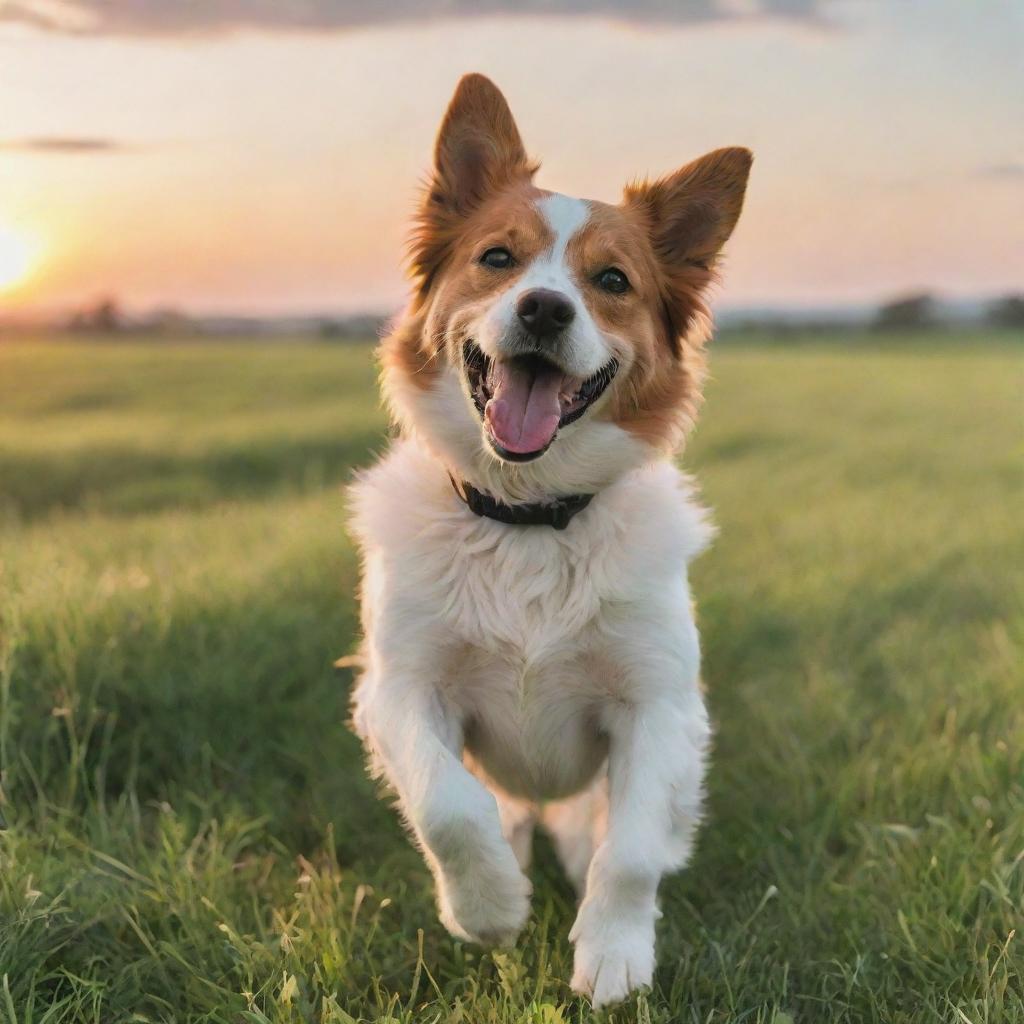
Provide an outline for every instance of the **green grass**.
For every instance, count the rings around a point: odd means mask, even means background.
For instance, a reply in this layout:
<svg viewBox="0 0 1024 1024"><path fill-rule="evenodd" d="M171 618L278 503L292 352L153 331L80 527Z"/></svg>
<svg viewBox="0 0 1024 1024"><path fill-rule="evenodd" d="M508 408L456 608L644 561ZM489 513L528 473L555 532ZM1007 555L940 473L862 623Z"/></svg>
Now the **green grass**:
<svg viewBox="0 0 1024 1024"><path fill-rule="evenodd" d="M514 951L494 954L452 941L435 920L428 872L364 773L358 744L345 728L348 677L330 665L353 644L356 560L343 531L341 482L385 444L368 347L5 343L0 344L0 796L11 829L0 835L0 1020L6 1024L137 1021L314 1022L390 1021L554 1024L590 1020L591 1010L568 991L573 900L547 845L539 844L533 919ZM684 462L698 473L723 533L694 571L717 736L706 824L691 869L665 883L655 989L607 1015L614 1022L1024 1022L1024 620L1021 392L1023 351L993 339L948 337L903 344L879 339L802 346L719 345L702 423Z"/></svg>

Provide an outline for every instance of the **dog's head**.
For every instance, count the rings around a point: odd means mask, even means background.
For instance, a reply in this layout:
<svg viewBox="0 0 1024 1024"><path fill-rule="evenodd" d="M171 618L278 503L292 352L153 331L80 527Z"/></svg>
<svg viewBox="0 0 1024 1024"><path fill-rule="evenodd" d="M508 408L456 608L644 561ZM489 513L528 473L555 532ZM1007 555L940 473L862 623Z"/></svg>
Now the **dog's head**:
<svg viewBox="0 0 1024 1024"><path fill-rule="evenodd" d="M384 344L384 384L401 423L419 434L454 470L495 493L520 500L598 488L628 468L680 443L699 399L708 316L703 296L714 277L715 262L740 213L752 155L743 148L718 149L659 181L630 185L617 206L539 190L532 181L536 166L528 158L504 97L488 78L468 74L459 84L438 134L433 173L422 204L410 255L418 289L409 313Z"/></svg>

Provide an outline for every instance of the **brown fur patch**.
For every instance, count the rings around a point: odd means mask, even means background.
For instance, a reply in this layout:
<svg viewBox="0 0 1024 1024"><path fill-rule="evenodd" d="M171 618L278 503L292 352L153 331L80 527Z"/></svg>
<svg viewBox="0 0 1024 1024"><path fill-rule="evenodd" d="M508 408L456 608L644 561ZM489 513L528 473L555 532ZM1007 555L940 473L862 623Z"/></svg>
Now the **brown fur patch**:
<svg viewBox="0 0 1024 1024"><path fill-rule="evenodd" d="M409 244L410 267L418 285L416 303L421 306L435 278L447 261L466 227L466 219L488 199L513 185L528 183L539 166L528 159L512 115L502 94L486 77L470 73L461 79L440 127L435 146L434 170L424 193Z"/></svg>
<svg viewBox="0 0 1024 1024"><path fill-rule="evenodd" d="M400 368L421 388L431 387L445 359L445 338L452 345L451 358L459 358L458 348L464 339L463 324L493 294L505 288L524 272L536 256L552 244L553 234L537 207L537 200L545 194L527 181L509 186L466 216L459 231L452 239L442 270L438 271L429 286L429 304L424 301L414 305L413 311L382 344L382 361L386 367ZM507 248L517 263L508 269L494 269L480 263L480 258L489 248Z"/></svg>
<svg viewBox="0 0 1024 1024"><path fill-rule="evenodd" d="M571 241L566 252L592 314L603 331L618 338L632 349L633 362L626 376L613 383L605 416L656 448L670 448L692 421L697 408L702 377L701 332L694 329L705 311L699 295L710 274L703 270L687 289L674 291L655 250L647 216L629 202L616 206L593 202L589 221ZM623 271L630 282L630 290L622 294L605 292L594 282L598 274L611 266Z"/></svg>
<svg viewBox="0 0 1024 1024"><path fill-rule="evenodd" d="M458 345L463 339L464 321L471 319L495 294L507 288L526 271L535 258L552 244L553 233L537 207L537 200L544 194L529 182L521 182L500 192L467 218L461 231L451 246L447 261L432 290L427 329L439 333L444 332ZM481 263L481 258L490 248L504 248L512 254L514 264L507 269L495 269Z"/></svg>
<svg viewBox="0 0 1024 1024"><path fill-rule="evenodd" d="M423 390L428 390L433 386L441 369L440 351L430 344L426 335L424 317L421 313L404 317L393 332L382 339L380 350L380 363L383 371L397 370L411 380L414 385Z"/></svg>
<svg viewBox="0 0 1024 1024"><path fill-rule="evenodd" d="M633 184L626 189L622 205L613 209L623 217L631 237L638 232L646 240L648 259L635 286L645 306L644 329L633 333L637 361L626 380L613 389L610 415L616 422L654 446L670 448L695 420L705 373L704 347L711 319L704 297L715 276L715 264L722 246L730 235L741 212L752 156L745 148L715 150L658 182ZM623 238L621 225L614 233Z"/></svg>

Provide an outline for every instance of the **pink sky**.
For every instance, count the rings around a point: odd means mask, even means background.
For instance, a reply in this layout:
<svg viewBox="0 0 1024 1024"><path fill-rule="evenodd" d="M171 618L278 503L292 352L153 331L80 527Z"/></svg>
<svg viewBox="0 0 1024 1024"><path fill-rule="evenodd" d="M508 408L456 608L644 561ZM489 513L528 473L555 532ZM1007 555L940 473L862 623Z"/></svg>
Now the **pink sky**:
<svg viewBox="0 0 1024 1024"><path fill-rule="evenodd" d="M556 17L507 16L495 1L495 16L409 21L397 16L412 3L395 3L390 24L376 23L369 6L341 0L168 4L152 0L23 0L0 9L0 309L62 308L111 292L135 309L167 304L202 311L269 313L392 309L406 291L401 262L405 226L443 108L460 73L483 70L507 92L529 150L543 161L539 184L576 195L613 201L631 176L663 173L717 145L748 144L757 155L746 211L729 248L721 305L858 303L909 288L930 286L952 296L987 295L1024 287L1024 8L1011 0L833 3L828 0L695 0L674 5L560 0Z"/></svg>

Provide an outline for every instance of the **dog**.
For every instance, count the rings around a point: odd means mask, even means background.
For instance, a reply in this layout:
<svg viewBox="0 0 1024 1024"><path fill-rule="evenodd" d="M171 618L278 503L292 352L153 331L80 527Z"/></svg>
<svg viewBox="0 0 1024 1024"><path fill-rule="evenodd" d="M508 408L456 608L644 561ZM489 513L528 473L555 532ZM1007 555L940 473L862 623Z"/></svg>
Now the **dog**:
<svg viewBox="0 0 1024 1024"><path fill-rule="evenodd" d="M353 693L353 725L367 748L371 769L396 792L398 805L435 878L440 919L454 937L487 945L513 942L528 917L531 886L526 875L534 826L543 825L581 899L570 937L574 947L573 989L601 1007L653 981L658 881L687 862L700 817L711 730L699 676L699 648L686 566L708 544L713 528L674 461L699 405L710 319L705 296L722 249L740 215L752 158L745 148L718 149L660 180L628 185L618 206L540 190L507 102L490 79L471 73L460 81L444 117L409 250L415 293L380 348L382 388L398 433L388 452L350 487L350 526L361 552L362 668Z"/></svg>

